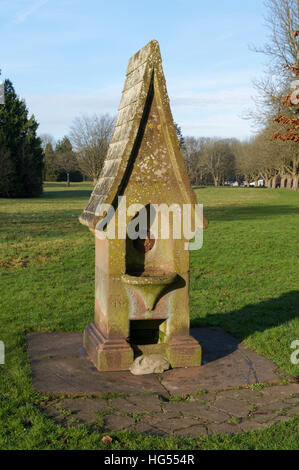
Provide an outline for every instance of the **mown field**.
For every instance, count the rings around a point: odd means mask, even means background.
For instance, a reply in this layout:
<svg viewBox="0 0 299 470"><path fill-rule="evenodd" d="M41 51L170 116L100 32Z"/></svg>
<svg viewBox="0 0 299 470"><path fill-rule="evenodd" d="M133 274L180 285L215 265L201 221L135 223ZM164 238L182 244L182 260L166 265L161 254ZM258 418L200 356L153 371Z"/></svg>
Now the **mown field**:
<svg viewBox="0 0 299 470"><path fill-rule="evenodd" d="M6 365L0 365L0 449L104 449L108 446L101 443L101 430L84 426L64 428L39 411L39 404L47 401L48 397L33 391L25 345L25 333L35 331L80 331L93 319L94 273L94 246L92 234L78 222L78 216L88 200L91 189L90 184L74 183L67 189L63 183L47 183L42 199L0 200L0 340L4 341L6 349ZM205 214L209 220L209 226L204 235L204 246L200 251L191 253L191 321L193 326L219 325L230 332L247 346L273 361L283 370L295 376L299 377L299 366L291 363L291 342L299 338L299 293L298 289L299 269L298 255L299 211L299 193L285 190L234 188L198 188L196 192L200 203L204 204ZM113 441L109 448L116 449L298 449L299 416L289 421L262 431L233 436L216 435L194 439L148 437L123 433L112 433Z"/></svg>

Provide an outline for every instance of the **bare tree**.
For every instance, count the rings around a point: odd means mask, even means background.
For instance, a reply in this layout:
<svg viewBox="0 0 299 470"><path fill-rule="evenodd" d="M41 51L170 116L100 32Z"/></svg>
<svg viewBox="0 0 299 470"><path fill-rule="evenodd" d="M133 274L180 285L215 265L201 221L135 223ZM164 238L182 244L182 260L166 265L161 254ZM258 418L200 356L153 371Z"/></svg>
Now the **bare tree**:
<svg viewBox="0 0 299 470"><path fill-rule="evenodd" d="M82 116L74 119L70 130L70 138L77 155L77 159L79 167L84 174L92 179L95 184L100 174L112 135L115 121L116 119L107 114L99 116L95 114L91 116Z"/></svg>
<svg viewBox="0 0 299 470"><path fill-rule="evenodd" d="M207 175L211 175L215 186L218 186L224 184L225 180L234 177L235 165L235 159L231 143L230 141L216 138L209 138L204 142L199 164L199 168Z"/></svg>
<svg viewBox="0 0 299 470"><path fill-rule="evenodd" d="M256 100L256 111L251 112L249 117L253 118L257 124L262 125L263 130L254 142L256 149L254 160L258 156L262 157L264 161L260 158L255 162L256 168L269 182L269 186L275 187L277 174L281 179L281 186L291 189L298 189L299 153L298 147L299 143L299 106L291 102L291 83L299 73L299 47L298 43L299 11L299 5L298 0L265 0L268 13L265 19L270 33L268 42L262 47L254 47L255 51L266 55L269 59L268 70L264 77L255 83L258 94Z"/></svg>
<svg viewBox="0 0 299 470"><path fill-rule="evenodd" d="M199 163L201 147L201 138L197 138L188 136L184 140L184 146L182 150L183 155L188 175L192 184L198 184L201 179L201 176L199 168Z"/></svg>
<svg viewBox="0 0 299 470"><path fill-rule="evenodd" d="M298 61L298 43L294 32L298 29L299 19L299 7L298 0L265 0L264 3L267 9L267 15L265 18L265 23L270 33L268 42L261 47L253 46L252 49L256 52L266 55L269 59L267 71L264 77L254 83L258 94L255 99L257 110L250 113L248 117L254 119L257 124L268 125L270 120L281 111L283 99L290 84L292 66Z"/></svg>

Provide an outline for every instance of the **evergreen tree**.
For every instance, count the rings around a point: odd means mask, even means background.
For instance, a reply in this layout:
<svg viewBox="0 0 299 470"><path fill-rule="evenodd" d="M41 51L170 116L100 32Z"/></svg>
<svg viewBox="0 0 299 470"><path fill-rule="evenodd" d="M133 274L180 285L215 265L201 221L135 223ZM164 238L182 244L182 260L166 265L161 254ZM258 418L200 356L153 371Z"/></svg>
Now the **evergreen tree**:
<svg viewBox="0 0 299 470"><path fill-rule="evenodd" d="M4 85L5 104L0 105L0 179L0 197L36 197L41 195L42 191L43 153L41 146L41 142L36 133L38 125L33 115L28 119L28 111L25 102L19 99L15 92L13 85L9 80L5 80Z"/></svg>
<svg viewBox="0 0 299 470"><path fill-rule="evenodd" d="M181 127L176 123L174 123L175 129L177 136L179 144L179 147L182 149L184 149L185 145L185 141L182 132Z"/></svg>
<svg viewBox="0 0 299 470"><path fill-rule="evenodd" d="M44 180L47 181L57 181L57 178L59 171L57 156L55 153L52 145L49 141L45 146L44 153L45 157L44 158Z"/></svg>
<svg viewBox="0 0 299 470"><path fill-rule="evenodd" d="M70 186L70 174L78 169L78 166L76 156L72 149L72 145L70 141L66 135L62 140L58 141L56 145L55 151L57 158L58 168L62 171L66 173L67 181L67 186Z"/></svg>

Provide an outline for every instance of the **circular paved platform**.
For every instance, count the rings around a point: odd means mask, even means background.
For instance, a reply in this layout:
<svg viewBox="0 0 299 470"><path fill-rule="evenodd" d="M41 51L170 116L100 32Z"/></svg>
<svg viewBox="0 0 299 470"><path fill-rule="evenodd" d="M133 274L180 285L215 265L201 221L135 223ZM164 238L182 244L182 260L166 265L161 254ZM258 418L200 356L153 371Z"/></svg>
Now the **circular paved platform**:
<svg viewBox="0 0 299 470"><path fill-rule="evenodd" d="M49 393L49 399L42 410L62 425L75 426L84 423L89 425L101 432L126 431L159 435L178 435L188 437L218 433L235 433L264 428L289 419L299 413L299 383L291 383L292 378L278 370L276 365L253 351L248 350L234 338L219 327L194 329L190 331L203 347L203 367L170 370L159 376L155 375L135 376L128 371L114 372L98 372L82 352L82 333L34 333L27 336L28 352L31 366L33 385L38 392ZM282 379L290 380L286 385L280 385ZM62 394L69 397L61 399Z"/></svg>

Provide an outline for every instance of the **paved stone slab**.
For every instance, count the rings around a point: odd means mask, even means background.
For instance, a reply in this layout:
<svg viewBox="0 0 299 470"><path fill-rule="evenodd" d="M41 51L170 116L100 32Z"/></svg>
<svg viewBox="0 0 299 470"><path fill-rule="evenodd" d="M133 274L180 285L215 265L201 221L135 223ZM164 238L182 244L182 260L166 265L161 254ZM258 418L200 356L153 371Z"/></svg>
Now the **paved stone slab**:
<svg viewBox="0 0 299 470"><path fill-rule="evenodd" d="M94 422L98 417L100 413L105 412L105 413L111 411L108 400L102 399L78 398L74 398L72 399L64 399L49 405L44 408L47 413L57 421L63 423L69 422L69 420L73 418L80 422L89 424Z"/></svg>
<svg viewBox="0 0 299 470"><path fill-rule="evenodd" d="M222 423L228 419L230 417L227 412L223 412L223 410L216 410L215 408L204 406L202 406L199 410L197 415L201 420L211 422L218 423Z"/></svg>
<svg viewBox="0 0 299 470"><path fill-rule="evenodd" d="M188 429L193 426L199 424L197 420L195 418L185 417L181 417L179 418L165 419L161 421L155 422L155 427L160 430L168 433L169 434L173 434L184 435L184 429Z"/></svg>
<svg viewBox="0 0 299 470"><path fill-rule="evenodd" d="M232 399L243 400L249 403L257 403L257 402L262 400L264 395L260 392L256 390L248 389L241 389L239 390L225 390L217 393L217 400L222 399L228 398ZM214 402L216 400L216 396L215 395L215 399Z"/></svg>
<svg viewBox="0 0 299 470"><path fill-rule="evenodd" d="M233 353L238 347L239 342L233 336L226 332L222 328L216 327L207 327L205 328L191 328L190 334L197 340L198 340L202 347L202 360L203 364L210 363L229 355Z"/></svg>
<svg viewBox="0 0 299 470"><path fill-rule="evenodd" d="M299 396L294 397L290 396L291 397L283 398L283 402L287 404L293 405L296 406L294 405L299 405Z"/></svg>
<svg viewBox="0 0 299 470"><path fill-rule="evenodd" d="M249 415L250 410L251 406L247 403L244 403L244 401L235 399L236 398L232 398L226 397L228 398L222 398L218 399L213 403L213 407L214 407L222 411L224 411L224 410L231 415L235 416L236 417L244 417Z"/></svg>
<svg viewBox="0 0 299 470"><path fill-rule="evenodd" d="M289 398L294 394L298 396L299 399L299 384L295 383L292 384L288 385L288 388L284 385L280 385L267 388L263 389L263 392L265 396L273 398L273 397L280 398Z"/></svg>
<svg viewBox="0 0 299 470"><path fill-rule="evenodd" d="M77 357L84 354L82 347L82 333L51 332L52 333L31 333L27 335L27 347L29 358L32 360L38 360L51 357Z"/></svg>
<svg viewBox="0 0 299 470"><path fill-rule="evenodd" d="M165 372L163 376L162 384L172 395L193 394L200 390L221 390L241 386L246 386L262 382L277 383L282 380L282 376L276 373L277 366L270 361L254 352L248 350L234 338L220 328L194 328L191 330L192 334L203 346L203 366L199 368L197 367L181 369L176 369Z"/></svg>
<svg viewBox="0 0 299 470"><path fill-rule="evenodd" d="M162 403L158 396L134 396L130 397L127 397L127 401L135 406L136 406L140 413L141 412L160 412Z"/></svg>
<svg viewBox="0 0 299 470"><path fill-rule="evenodd" d="M288 408L287 416L292 417L296 415L299 415L299 405L294 407L293 407L289 409Z"/></svg>
<svg viewBox="0 0 299 470"><path fill-rule="evenodd" d="M115 411L115 413L122 413L135 414L157 412L161 412L161 402L157 396L137 396L135 397L117 398L110 401L111 406Z"/></svg>
<svg viewBox="0 0 299 470"><path fill-rule="evenodd" d="M207 435L208 433L207 428L203 425L195 425L183 430L177 431L176 434L181 435L182 435L185 437L189 437L194 438L200 436Z"/></svg>
<svg viewBox="0 0 299 470"><path fill-rule="evenodd" d="M248 388L233 390L233 386L244 382L248 383L265 382L264 378L279 381L280 377L274 373L275 365L240 346L236 340L219 328L194 329L196 334L202 335L199 339L204 346L205 364L202 368L178 369L164 373L161 385L158 375L135 376L127 372L98 372L82 352L82 335L78 333L38 333L28 335L28 351L31 364L33 384L38 391L75 395L73 398L56 399L42 408L57 422L66 426L84 423L99 426L100 431L107 432L125 430L162 436L172 434L184 437L193 437L216 433L237 433L257 429L263 429L277 423L286 421L299 413L299 384L274 385L258 390L252 390ZM83 394L97 395L114 392L122 393L123 397L115 398L87 397ZM171 400L168 391L175 395L183 395L186 399L177 401ZM215 340L213 351L213 333Z"/></svg>
<svg viewBox="0 0 299 470"><path fill-rule="evenodd" d="M164 436L168 434L168 432L163 431L153 426L149 423L144 422L140 421L142 422L138 422L135 426L131 428L131 430L137 433L141 433L153 435L158 436Z"/></svg>
<svg viewBox="0 0 299 470"><path fill-rule="evenodd" d="M180 414L187 416L191 415L199 419L203 419L205 421L210 421L220 423L225 421L231 416L227 414L212 407L207 406L199 402L192 402L186 401L184 402L171 402L163 404L162 408L165 413L171 413L169 412Z"/></svg>
<svg viewBox="0 0 299 470"><path fill-rule="evenodd" d="M108 431L113 431L124 430L128 429L133 425L135 424L135 420L132 418L127 416L109 415L105 417L104 418L105 429Z"/></svg>
<svg viewBox="0 0 299 470"><path fill-rule="evenodd" d="M112 392L117 393L133 394L138 393L157 393L166 395L165 389L160 384L156 377L152 375L143 376L142 380L126 371L116 372L100 372L85 358L76 357L72 358L53 358L41 360L31 360L32 379L34 387L37 390L45 393L50 392L60 394L103 394Z"/></svg>
<svg viewBox="0 0 299 470"><path fill-rule="evenodd" d="M44 393L71 394L93 394L116 393L133 394L138 393L155 393L163 395L168 394L158 381L156 376L152 374L140 377L132 375L129 371L109 372L99 372L82 352L82 333L35 333L27 335L28 354L30 359L33 385L36 390Z"/></svg>
<svg viewBox="0 0 299 470"><path fill-rule="evenodd" d="M249 419L241 423L240 424L240 430L243 430L241 431L246 432L254 430L262 430L270 426L266 423L260 423L253 419Z"/></svg>

